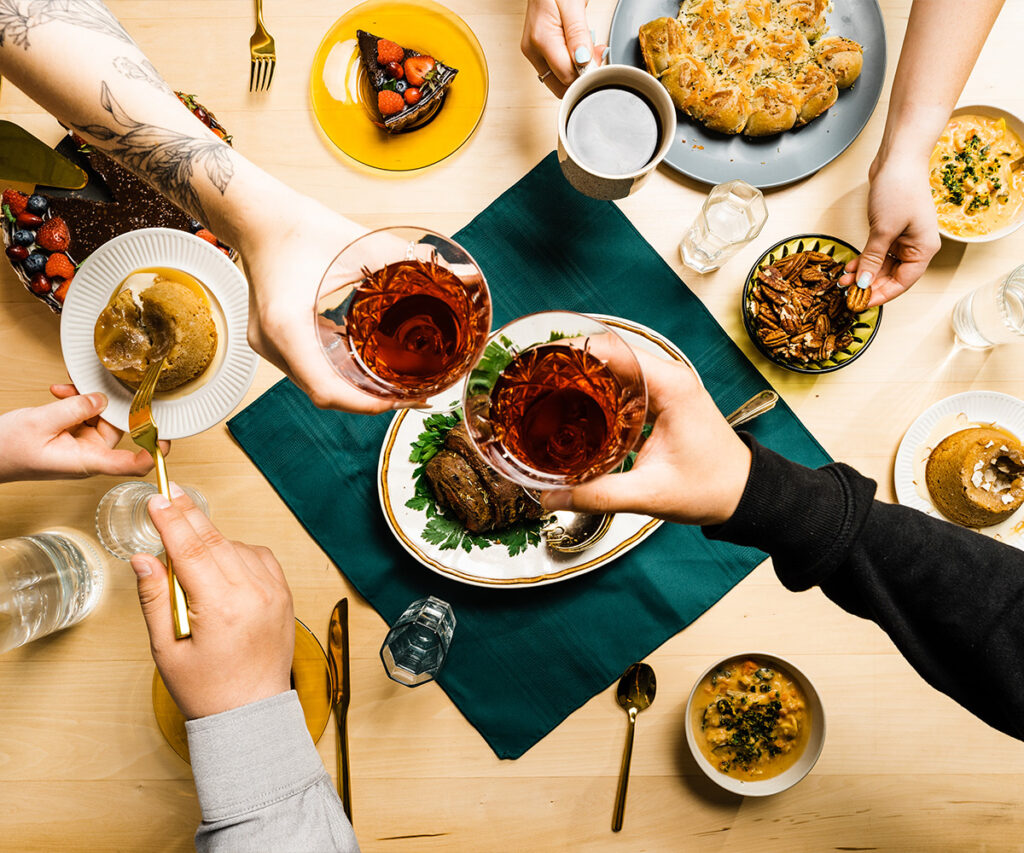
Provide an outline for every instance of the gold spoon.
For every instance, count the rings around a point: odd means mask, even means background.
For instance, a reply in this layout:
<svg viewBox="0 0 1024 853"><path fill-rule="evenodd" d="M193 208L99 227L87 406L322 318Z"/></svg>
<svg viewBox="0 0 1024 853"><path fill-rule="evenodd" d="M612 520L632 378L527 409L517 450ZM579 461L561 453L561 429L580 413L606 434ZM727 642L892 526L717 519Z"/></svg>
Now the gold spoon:
<svg viewBox="0 0 1024 853"><path fill-rule="evenodd" d="M611 524L614 513L598 514L579 513L569 510L559 510L547 514L540 532L550 550L561 553L578 553L588 549L605 535ZM779 398L777 393L771 390L765 390L752 397L726 418L727 423L734 428L749 421L774 408Z"/></svg>
<svg viewBox="0 0 1024 853"><path fill-rule="evenodd" d="M645 663L634 663L624 673L617 686L616 699L620 707L628 712L628 726L612 820L612 830L618 832L622 829L636 719L639 712L644 710L652 704L656 693L656 677L653 668Z"/></svg>

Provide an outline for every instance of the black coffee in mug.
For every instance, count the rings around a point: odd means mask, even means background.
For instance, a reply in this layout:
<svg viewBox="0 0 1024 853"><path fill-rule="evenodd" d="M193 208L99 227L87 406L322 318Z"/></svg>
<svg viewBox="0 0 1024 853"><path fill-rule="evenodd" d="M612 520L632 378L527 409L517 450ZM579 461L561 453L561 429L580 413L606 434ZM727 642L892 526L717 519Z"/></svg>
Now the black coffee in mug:
<svg viewBox="0 0 1024 853"><path fill-rule="evenodd" d="M622 86L614 85L595 89L582 97L573 107L566 124L566 138L569 148L581 165L594 172L609 175L627 175L643 169L655 156L661 140L661 122L656 110L646 97L633 89Z"/></svg>

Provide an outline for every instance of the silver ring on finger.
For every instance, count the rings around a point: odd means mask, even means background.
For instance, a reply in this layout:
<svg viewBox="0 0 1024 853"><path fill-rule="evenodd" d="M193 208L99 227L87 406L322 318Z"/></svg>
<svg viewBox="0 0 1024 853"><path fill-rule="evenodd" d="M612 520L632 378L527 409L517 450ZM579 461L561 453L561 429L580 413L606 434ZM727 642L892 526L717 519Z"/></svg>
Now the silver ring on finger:
<svg viewBox="0 0 1024 853"><path fill-rule="evenodd" d="M541 74L538 74L537 77L540 82L544 82L548 76L549 76L554 72L550 68Z"/></svg>

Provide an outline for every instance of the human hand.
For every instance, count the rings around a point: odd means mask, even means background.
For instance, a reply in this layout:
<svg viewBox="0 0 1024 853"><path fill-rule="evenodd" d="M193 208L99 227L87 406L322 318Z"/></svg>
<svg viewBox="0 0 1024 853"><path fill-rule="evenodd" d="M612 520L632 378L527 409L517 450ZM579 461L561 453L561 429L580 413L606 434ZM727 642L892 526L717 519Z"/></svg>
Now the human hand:
<svg viewBox="0 0 1024 853"><path fill-rule="evenodd" d="M577 66L586 66L594 59L601 62L606 46L595 46L586 19L586 0L528 0L520 49L539 75L547 74L543 82L559 99L578 76Z"/></svg>
<svg viewBox="0 0 1024 853"><path fill-rule="evenodd" d="M914 160L876 158L869 173L870 186L868 208L870 235L861 255L847 264L840 284L846 288L855 282L872 290L871 306L881 304L898 296L911 287L923 274L941 244L938 232L936 214L928 180L927 165Z"/></svg>
<svg viewBox="0 0 1024 853"><path fill-rule="evenodd" d="M174 564L175 573L188 599L191 638L175 640L166 568L160 560L149 554L137 554L130 560L137 577L140 602L149 633L153 657L170 694L188 720L230 710L289 690L294 644L294 620L291 595L280 566L267 548L228 541L176 484L171 484L172 503L156 494L149 501L149 513Z"/></svg>
<svg viewBox="0 0 1024 853"><path fill-rule="evenodd" d="M745 488L751 466L751 452L726 421L689 367L636 351L647 382L650 415L654 415L654 429L641 448L631 471L605 475L575 488L543 493L541 502L546 509L569 509L585 512L625 512L642 513L678 523L704 525L723 523L733 515Z"/></svg>
<svg viewBox="0 0 1024 853"><path fill-rule="evenodd" d="M0 482L74 478L83 478L98 474L137 477L144 476L153 466L151 456L144 450L133 451L115 448L123 436L123 432L98 417L107 407L107 398L101 393L79 395L74 385L59 384L49 387L57 402L35 407L13 410L0 415ZM165 453L170 449L165 441L162 445Z"/></svg>
<svg viewBox="0 0 1024 853"><path fill-rule="evenodd" d="M322 354L314 324L314 309L320 281L337 254L366 230L311 199L287 189L280 189L271 205L274 209L291 211L287 219L276 218L266 228L250 227L245 232L245 242L241 249L244 264L251 286L248 338L253 349L288 375L319 408L373 414L389 410L393 403L363 393L336 374Z"/></svg>

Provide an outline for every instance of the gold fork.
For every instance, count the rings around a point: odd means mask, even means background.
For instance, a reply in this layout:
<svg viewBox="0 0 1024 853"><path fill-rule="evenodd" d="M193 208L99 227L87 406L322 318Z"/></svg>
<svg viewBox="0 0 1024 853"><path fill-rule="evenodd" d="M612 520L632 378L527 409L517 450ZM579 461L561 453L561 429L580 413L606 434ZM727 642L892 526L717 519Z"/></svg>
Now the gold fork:
<svg viewBox="0 0 1024 853"><path fill-rule="evenodd" d="M256 14L256 29L250 39L250 49L251 63L249 88L251 92L268 90L271 84L276 64L275 42L265 28L262 17L262 0L255 0Z"/></svg>
<svg viewBox="0 0 1024 853"><path fill-rule="evenodd" d="M166 361L166 356L157 361L151 363L131 402L129 413L129 431L134 442L153 456L160 492L167 500L171 500L168 478L164 458L158 442L158 430L152 416L151 403L159 375ZM188 638L191 634L187 611L187 602L184 592L174 574L171 558L167 555L166 560L170 589L175 636L179 639Z"/></svg>

